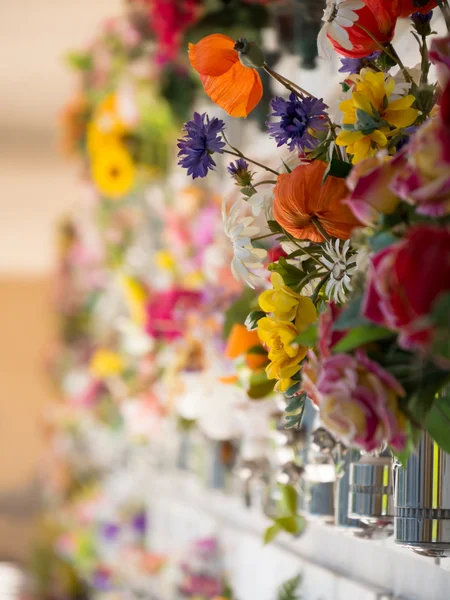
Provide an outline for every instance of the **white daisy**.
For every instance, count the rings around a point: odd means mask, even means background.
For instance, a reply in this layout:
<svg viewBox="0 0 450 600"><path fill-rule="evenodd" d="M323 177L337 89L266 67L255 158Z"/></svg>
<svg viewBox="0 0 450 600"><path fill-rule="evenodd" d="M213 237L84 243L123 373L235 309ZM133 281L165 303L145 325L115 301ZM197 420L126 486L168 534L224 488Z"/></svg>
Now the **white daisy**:
<svg viewBox="0 0 450 600"><path fill-rule="evenodd" d="M228 216L226 213L226 206L225 201L222 206L222 213L225 233L232 243L234 256L231 265L231 269L234 277L247 283L250 287L254 288L261 283L261 278L253 271L264 268L263 261L267 254L266 250L259 248L253 248L251 238L260 232L260 228L254 225L254 218L251 216L241 216L241 209L245 205L242 200L238 200L231 208Z"/></svg>
<svg viewBox="0 0 450 600"><path fill-rule="evenodd" d="M329 47L329 43L327 39L327 35L334 40L343 48L350 51L353 47L348 34L347 29L352 27L358 19L357 11L366 6L362 0L327 0L327 4L322 19L325 23L320 32L317 40L318 44L319 56L322 58L330 58Z"/></svg>
<svg viewBox="0 0 450 600"><path fill-rule="evenodd" d="M265 195L263 192L259 192L248 198L247 203L251 207L252 213L254 217L258 217L262 212L265 213L266 207L270 204L272 199L272 195L266 193Z"/></svg>
<svg viewBox="0 0 450 600"><path fill-rule="evenodd" d="M330 277L326 285L325 290L326 295L335 302L343 303L346 298L346 294L352 290L351 279L357 268L356 263L357 259L357 255L347 256L350 246L350 240L346 241L341 249L340 244L340 239L333 241L328 241L325 245L324 254L320 259L326 268L329 269Z"/></svg>

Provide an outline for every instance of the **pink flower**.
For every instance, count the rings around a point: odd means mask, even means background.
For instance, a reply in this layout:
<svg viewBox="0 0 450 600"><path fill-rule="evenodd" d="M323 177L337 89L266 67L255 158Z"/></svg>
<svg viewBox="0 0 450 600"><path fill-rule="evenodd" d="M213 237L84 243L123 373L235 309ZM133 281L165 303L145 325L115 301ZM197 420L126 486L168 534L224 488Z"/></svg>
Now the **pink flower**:
<svg viewBox="0 0 450 600"><path fill-rule="evenodd" d="M416 206L416 211L420 214L433 217L440 217L450 214L450 129L444 123L442 119L434 118L428 120L411 138L410 142L401 155L393 160L391 166L391 175L397 168L397 172L391 181L390 188L398 197Z"/></svg>
<svg viewBox="0 0 450 600"><path fill-rule="evenodd" d="M447 37L433 38L432 40L429 52L429 58L432 63L436 65L437 77L441 88L444 89L450 80L450 36L445 36Z"/></svg>
<svg viewBox="0 0 450 600"><path fill-rule="evenodd" d="M352 446L357 446L367 451L372 451L387 443L397 450L401 450L406 443L405 425L406 421L398 406L398 399L405 394L399 382L378 364L368 358L364 352L358 351L356 356L338 354L325 359L321 365L317 380L316 392L319 403L321 420L327 429L346 444Z"/></svg>
<svg viewBox="0 0 450 600"><path fill-rule="evenodd" d="M394 175L404 161L402 157L397 157L393 160L380 156L374 156L366 159L355 165L346 181L347 185L351 192L344 203L348 205L358 220L365 225L372 226L378 222L381 214L390 214L394 212L399 202L398 196L390 190L389 185Z"/></svg>
<svg viewBox="0 0 450 600"><path fill-rule="evenodd" d="M169 341L182 337L186 322L186 312L190 309L198 308L201 297L199 293L179 288L173 288L169 290L153 294L151 299L146 308L147 315L146 332L153 337L157 339L163 339Z"/></svg>
<svg viewBox="0 0 450 600"><path fill-rule="evenodd" d="M335 345L346 335L347 331L334 331L333 328L334 324L343 310L334 303L330 303L327 310L319 316L318 337L319 338L318 345L319 352L322 358L326 358L330 356L332 347Z"/></svg>
<svg viewBox="0 0 450 600"><path fill-rule="evenodd" d="M434 331L430 319L430 314L436 301L442 293L450 291L450 228L439 227L432 225L425 225L412 228L405 239L379 252L372 258L368 286L363 304L363 315L372 321L399 332L399 345L405 349L413 348L426 349L432 339Z"/></svg>

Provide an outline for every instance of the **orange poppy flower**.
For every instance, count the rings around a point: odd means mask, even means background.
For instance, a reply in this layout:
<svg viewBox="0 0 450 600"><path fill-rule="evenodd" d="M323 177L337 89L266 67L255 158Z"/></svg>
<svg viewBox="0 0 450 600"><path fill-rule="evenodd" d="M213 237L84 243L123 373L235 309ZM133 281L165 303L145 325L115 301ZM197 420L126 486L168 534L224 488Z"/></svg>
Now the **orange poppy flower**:
<svg viewBox="0 0 450 600"><path fill-rule="evenodd" d="M261 99L263 92L261 79L256 69L243 66L240 61L238 51L234 49L235 43L232 38L222 34L212 34L202 39L196 44L189 44L189 57L191 64L199 74L206 93L214 102L232 116L237 117L246 117L255 107Z"/></svg>
<svg viewBox="0 0 450 600"><path fill-rule="evenodd" d="M315 242L323 242L324 238L313 223L312 218L316 219L322 227L330 236L342 239L348 239L354 227L361 225L346 205L342 203L348 192L344 179L330 176L321 184L327 165L321 161L317 160L311 163L305 163L298 166L290 173L279 175L274 191L274 199L273 210L276 221L287 231L297 239L305 239Z"/></svg>

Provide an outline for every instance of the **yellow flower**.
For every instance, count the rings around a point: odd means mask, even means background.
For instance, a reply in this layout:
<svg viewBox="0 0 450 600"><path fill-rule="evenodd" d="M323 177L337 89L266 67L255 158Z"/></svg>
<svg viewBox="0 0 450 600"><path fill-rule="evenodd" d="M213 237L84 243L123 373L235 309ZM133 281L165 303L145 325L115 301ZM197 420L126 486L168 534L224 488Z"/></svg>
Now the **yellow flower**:
<svg viewBox="0 0 450 600"><path fill-rule="evenodd" d="M348 153L352 155L352 162L356 163L369 156L373 156L379 149L388 145L389 138L397 134L399 129L412 125L417 119L418 111L411 107L415 100L413 94L390 101L389 100L394 91L395 83L394 79L381 72L374 72L368 69L363 69L358 77L356 77L351 98L341 102L340 108L344 115L342 123L344 128L339 134L336 141L338 145L346 147Z"/></svg>
<svg viewBox="0 0 450 600"><path fill-rule="evenodd" d="M118 353L105 349L98 349L90 360L90 371L92 375L101 379L120 374L124 368L124 361Z"/></svg>
<svg viewBox="0 0 450 600"><path fill-rule="evenodd" d="M157 266L161 269L174 272L176 265L175 258L171 252L167 250L161 250L155 253L155 262Z"/></svg>
<svg viewBox="0 0 450 600"><path fill-rule="evenodd" d="M258 335L261 341L268 347L269 351L268 357L271 362L266 368L266 374L269 379L279 379L274 389L277 391L286 391L292 384L291 378L300 370L300 363L306 355L309 348L291 343L299 333L295 325L290 322L284 321L278 321L269 317L263 317L258 322Z"/></svg>
<svg viewBox="0 0 450 600"><path fill-rule="evenodd" d="M128 275L122 274L120 277L120 283L122 287L127 305L132 319L136 324L140 326L144 325L146 318L145 305L147 298L147 293L143 285L139 281Z"/></svg>
<svg viewBox="0 0 450 600"><path fill-rule="evenodd" d="M89 123L87 129L87 143L88 151L91 157L95 156L100 150L114 142L118 142L122 136L126 134L129 128L120 115L118 107L118 102L116 94L110 94L96 107L92 119Z"/></svg>
<svg viewBox="0 0 450 600"><path fill-rule="evenodd" d="M110 198L118 199L129 193L133 186L135 177L135 168L131 157L126 148L118 143L104 147L94 158L92 165L92 175L94 182L100 193Z"/></svg>
<svg viewBox="0 0 450 600"><path fill-rule="evenodd" d="M271 282L274 289L264 291L259 297L258 301L261 308L265 313L273 313L276 318L281 321L293 321L298 331L302 330L316 319L316 310L312 301L308 298L300 295L284 284L282 276L275 271L271 276Z"/></svg>

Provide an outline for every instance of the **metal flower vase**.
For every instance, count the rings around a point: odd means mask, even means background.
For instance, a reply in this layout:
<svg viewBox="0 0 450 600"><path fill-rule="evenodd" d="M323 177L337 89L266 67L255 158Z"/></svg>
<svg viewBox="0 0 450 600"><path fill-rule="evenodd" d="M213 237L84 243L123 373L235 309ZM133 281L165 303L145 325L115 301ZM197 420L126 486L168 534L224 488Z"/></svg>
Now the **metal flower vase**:
<svg viewBox="0 0 450 600"><path fill-rule="evenodd" d="M417 449L409 458L406 466L397 465L395 499L395 542L425 556L438 557L450 556L450 455L442 450L425 431Z"/></svg>

